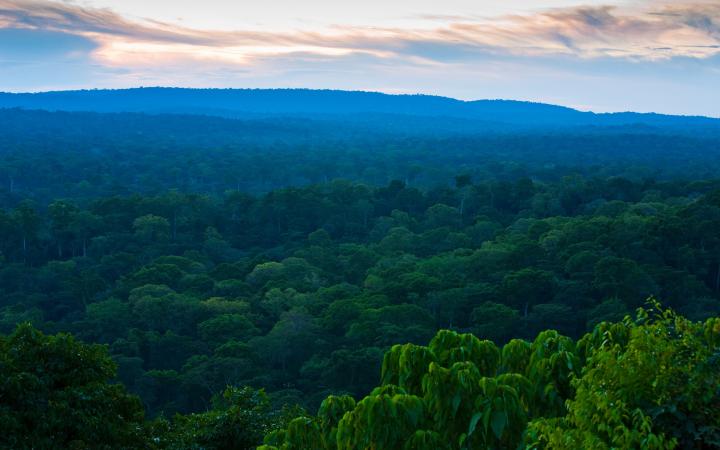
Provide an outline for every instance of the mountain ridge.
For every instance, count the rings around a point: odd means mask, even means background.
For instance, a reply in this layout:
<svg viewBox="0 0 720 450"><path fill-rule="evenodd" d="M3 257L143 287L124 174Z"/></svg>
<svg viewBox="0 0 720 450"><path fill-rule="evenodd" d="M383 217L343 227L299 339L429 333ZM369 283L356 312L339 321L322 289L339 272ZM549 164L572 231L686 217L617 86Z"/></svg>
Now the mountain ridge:
<svg viewBox="0 0 720 450"><path fill-rule="evenodd" d="M537 102L497 99L463 100L447 97L423 94L390 94L368 91L359 91L300 89L241 89L150 87L124 89L100 89L27 93L0 93L0 108L38 109L56 111L172 113L190 113L224 117L269 116L343 116L369 114L388 114L427 117L444 117L519 125L612 125L643 124L657 126L720 125L720 119L708 117L629 112L599 113L578 110L563 106Z"/></svg>

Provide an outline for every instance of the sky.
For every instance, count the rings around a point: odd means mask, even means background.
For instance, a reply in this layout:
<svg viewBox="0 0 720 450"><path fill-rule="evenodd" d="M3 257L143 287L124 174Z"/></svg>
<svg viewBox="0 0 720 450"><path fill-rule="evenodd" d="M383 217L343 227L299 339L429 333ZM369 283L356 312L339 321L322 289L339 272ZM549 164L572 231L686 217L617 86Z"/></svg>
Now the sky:
<svg viewBox="0 0 720 450"><path fill-rule="evenodd" d="M465 99L517 99L559 104L584 110L656 112L720 117L720 0L365 0L359 1L295 0L0 0L0 91L23 92L92 88L115 88L153 86L261 88L290 87L365 90L393 93L425 93Z"/></svg>

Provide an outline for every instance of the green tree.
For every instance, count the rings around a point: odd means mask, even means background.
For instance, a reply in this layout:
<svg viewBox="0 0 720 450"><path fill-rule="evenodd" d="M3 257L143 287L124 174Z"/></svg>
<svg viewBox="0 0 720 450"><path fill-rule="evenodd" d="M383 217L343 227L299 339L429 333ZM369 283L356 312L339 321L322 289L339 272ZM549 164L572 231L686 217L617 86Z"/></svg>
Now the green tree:
<svg viewBox="0 0 720 450"><path fill-rule="evenodd" d="M559 449L592 448L604 449L617 448L667 449L676 448L720 449L720 417L717 413L717 406L720 402L720 393L717 389L720 373L717 357L720 332L720 320L710 319L704 323L694 323L654 304L650 309L640 309L636 321L627 318L619 324L602 323L580 341L588 361L579 376L572 384L578 393L568 403L568 414L556 420L538 419L531 424L529 436L534 447Z"/></svg>
<svg viewBox="0 0 720 450"><path fill-rule="evenodd" d="M242 388L228 387L221 396L217 396L214 400L213 409L205 413L177 416L168 426L162 445L169 450L199 449L212 450L251 450L261 443L263 436L271 431L277 426L278 418L273 414L267 395L262 391L257 391L247 387Z"/></svg>
<svg viewBox="0 0 720 450"><path fill-rule="evenodd" d="M490 302L485 302L472 310L471 317L474 334L484 339L488 339L500 343L505 342L512 336L517 334L517 328L520 323L520 317L518 311L507 306L501 304Z"/></svg>
<svg viewBox="0 0 720 450"><path fill-rule="evenodd" d="M222 344L230 340L234 340L243 341L256 334L260 331L248 318L240 314L221 314L198 324L198 330L199 334L203 340L214 345Z"/></svg>
<svg viewBox="0 0 720 450"><path fill-rule="evenodd" d="M170 223L163 217L149 214L144 216L139 217L133 221L133 228L137 237L143 242L162 242L167 240L170 236Z"/></svg>
<svg viewBox="0 0 720 450"><path fill-rule="evenodd" d="M527 317L530 308L534 305L542 303L549 303L555 292L557 282L553 273L548 271L531 268L527 268L514 272L510 273L504 277L502 286L511 304L519 308L523 316Z"/></svg>
<svg viewBox="0 0 720 450"><path fill-rule="evenodd" d="M115 376L116 367L102 346L81 344L68 334L46 336L28 324L22 324L10 336L0 337L0 420L3 430L0 434L0 447L16 449L47 448L64 448L133 449L149 447L149 435L144 420L143 408L138 397L127 394L123 386L109 383Z"/></svg>

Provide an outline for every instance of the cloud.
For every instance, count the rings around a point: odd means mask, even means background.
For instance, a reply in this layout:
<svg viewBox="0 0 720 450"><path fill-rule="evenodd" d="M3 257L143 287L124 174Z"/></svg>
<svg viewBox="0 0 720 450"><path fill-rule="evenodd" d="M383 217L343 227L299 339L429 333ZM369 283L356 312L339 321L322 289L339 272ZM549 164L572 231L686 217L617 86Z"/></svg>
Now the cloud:
<svg viewBox="0 0 720 450"><path fill-rule="evenodd" d="M629 6L583 6L548 9L525 14L485 17L477 15L425 15L413 26L372 28L336 25L308 31L202 30L153 20L129 19L108 9L82 7L75 3L46 0L0 0L0 85L4 89L45 88L55 80L65 80L61 86L124 87L140 85L292 87L313 87L437 93L467 98L503 97L555 102L570 105L594 105L598 110L621 109L665 110L675 105L677 111L720 115L720 95L714 87L720 65L720 4L715 0L645 0ZM32 73L25 71L28 63L36 67ZM48 73L61 73L62 77L48 77Z"/></svg>
<svg viewBox="0 0 720 450"><path fill-rule="evenodd" d="M82 59L97 49L98 45L94 40L74 34L53 31L12 28L0 28L0 59L7 59L27 61L48 60L75 60Z"/></svg>
<svg viewBox="0 0 720 450"><path fill-rule="evenodd" d="M677 3L632 10L609 6L561 8L528 15L505 16L489 19L470 16L452 16L434 17L441 23L432 29L332 27L316 32L277 32L198 30L156 21L131 21L107 9L85 8L73 4L44 0L0 0L0 26L77 34L96 40L100 45L97 55L108 62L142 60L143 56L163 54L173 58L185 55L190 58L225 60L245 63L259 56L306 52L338 56L350 53L366 53L380 57L422 59L431 62L476 58L480 55L547 55L568 54L583 58L606 57L649 59L664 59L677 56L708 57L717 53L720 42L720 4L706 3Z"/></svg>
<svg viewBox="0 0 720 450"><path fill-rule="evenodd" d="M130 21L110 10L97 8L85 8L74 4L45 0L0 0L0 26L46 30L130 39L138 41L161 42L205 46L222 45L232 40L243 40L247 42L258 42L263 36L250 32L210 32L179 27L156 21Z"/></svg>

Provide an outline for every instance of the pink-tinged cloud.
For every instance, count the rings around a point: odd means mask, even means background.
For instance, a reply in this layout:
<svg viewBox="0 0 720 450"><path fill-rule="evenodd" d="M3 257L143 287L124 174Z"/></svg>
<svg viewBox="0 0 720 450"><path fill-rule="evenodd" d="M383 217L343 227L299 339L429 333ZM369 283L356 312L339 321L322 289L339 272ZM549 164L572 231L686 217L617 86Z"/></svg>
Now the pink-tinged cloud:
<svg viewBox="0 0 720 450"><path fill-rule="evenodd" d="M74 3L45 0L0 0L0 91L150 85L209 87L302 87L377 90L389 92L420 92L468 98L510 98L549 102L599 110L633 110L720 115L720 91L717 87L720 68L720 4L715 0L633 2L634 7L607 6L556 8L533 13L492 17L453 15L424 16L412 26L390 27L327 26L303 31L203 30L152 20L130 19L108 9L82 7Z"/></svg>
<svg viewBox="0 0 720 450"><path fill-rule="evenodd" d="M82 35L97 41L100 45L95 55L100 61L110 64L140 64L182 59L213 60L246 64L259 57L304 53L328 56L343 56L353 53L363 53L382 58L401 58L414 63L433 63L477 57L478 53L505 54L518 56L569 55L585 58L601 57L655 59L678 57L707 58L720 52L720 4L677 2L632 9L604 6L557 9L531 15L506 16L489 19L446 17L437 27L428 29L382 28L369 29L337 26L314 32L277 32L198 30L154 21L131 21L109 10L84 8L71 4L42 0L0 0L0 27L25 28Z"/></svg>

